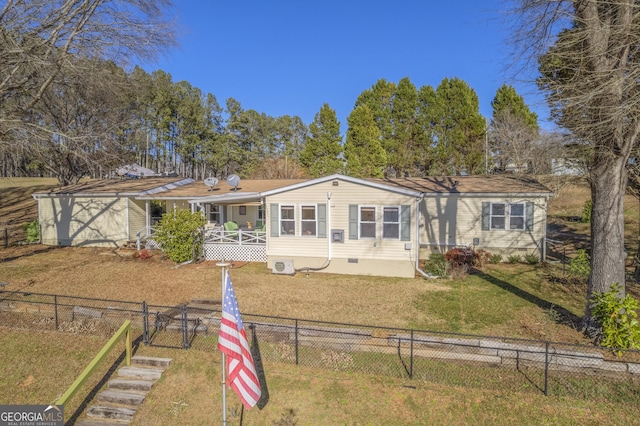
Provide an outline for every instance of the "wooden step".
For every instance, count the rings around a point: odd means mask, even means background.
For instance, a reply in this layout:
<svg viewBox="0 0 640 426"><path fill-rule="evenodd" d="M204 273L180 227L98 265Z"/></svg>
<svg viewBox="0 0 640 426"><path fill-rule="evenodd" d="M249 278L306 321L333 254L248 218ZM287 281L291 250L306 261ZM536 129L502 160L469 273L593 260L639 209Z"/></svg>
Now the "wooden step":
<svg viewBox="0 0 640 426"><path fill-rule="evenodd" d="M109 419L85 418L75 423L76 426L124 426L130 424L130 421Z"/></svg>
<svg viewBox="0 0 640 426"><path fill-rule="evenodd" d="M154 367L165 368L169 367L171 360L170 358L165 358L151 357L139 356L137 355L132 357L132 364L137 365L141 365Z"/></svg>
<svg viewBox="0 0 640 426"><path fill-rule="evenodd" d="M115 378L108 381L108 388L129 391L133 391L146 392L150 390L153 386L155 382L151 380L139 380L123 378Z"/></svg>
<svg viewBox="0 0 640 426"><path fill-rule="evenodd" d="M221 306L221 300L211 299L193 298L195 299L192 299L188 306L197 305L207 306L210 307Z"/></svg>
<svg viewBox="0 0 640 426"><path fill-rule="evenodd" d="M187 328L189 332L195 331L200 333L204 333L209 329L205 324L200 324L196 327L195 323L189 321ZM181 323L174 323L167 325L165 329L168 331L177 332L183 332L184 328Z"/></svg>
<svg viewBox="0 0 640 426"><path fill-rule="evenodd" d="M105 419L122 420L127 421L131 421L137 410L131 408L125 407L116 406L112 405L101 404L99 405L94 405L90 406L87 410L87 416L94 418Z"/></svg>
<svg viewBox="0 0 640 426"><path fill-rule="evenodd" d="M190 321L195 321L201 319L206 316L211 314L213 311L198 310L198 311L189 310L187 313L187 320ZM183 315L184 314L180 313L172 317L173 321L182 321Z"/></svg>
<svg viewBox="0 0 640 426"><path fill-rule="evenodd" d="M125 366L118 369L118 377L126 377L138 379L149 380L158 380L162 376L163 370L154 368L145 368L130 366Z"/></svg>
<svg viewBox="0 0 640 426"><path fill-rule="evenodd" d="M103 402L107 402L122 405L127 405L136 407L142 404L145 398L145 394L127 392L119 390L106 390L99 393L97 397L98 401Z"/></svg>

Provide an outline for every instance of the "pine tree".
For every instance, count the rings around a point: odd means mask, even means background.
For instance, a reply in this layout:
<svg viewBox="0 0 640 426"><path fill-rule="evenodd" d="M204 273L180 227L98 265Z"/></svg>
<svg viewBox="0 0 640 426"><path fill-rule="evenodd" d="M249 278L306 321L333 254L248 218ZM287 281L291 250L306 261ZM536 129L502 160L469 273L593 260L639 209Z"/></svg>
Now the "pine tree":
<svg viewBox="0 0 640 426"><path fill-rule="evenodd" d="M435 97L429 100L426 112L433 137L431 163L428 173L432 175L441 175L478 174L484 171L484 144L485 120L479 112L479 101L476 93L466 82L458 78L445 78L435 91Z"/></svg>
<svg viewBox="0 0 640 426"><path fill-rule="evenodd" d="M387 157L380 141L380 132L374 120L374 116L368 106L364 105L360 105L353 110L348 119L349 128L347 132L345 147L346 170L348 175L355 177L374 177L378 178L383 177L383 171L386 165Z"/></svg>
<svg viewBox="0 0 640 426"><path fill-rule="evenodd" d="M340 124L336 117L336 113L326 102L314 117L314 121L309 126L309 134L304 148L300 154L300 160L310 176L317 177L343 172L343 159L341 158L342 148L342 137L340 134Z"/></svg>

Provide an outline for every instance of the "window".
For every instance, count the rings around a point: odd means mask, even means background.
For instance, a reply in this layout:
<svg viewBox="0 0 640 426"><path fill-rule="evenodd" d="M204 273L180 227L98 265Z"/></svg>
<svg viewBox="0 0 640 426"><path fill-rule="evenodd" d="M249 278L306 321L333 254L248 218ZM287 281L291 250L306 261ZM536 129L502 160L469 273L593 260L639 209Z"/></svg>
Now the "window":
<svg viewBox="0 0 640 426"><path fill-rule="evenodd" d="M301 206L301 229L302 235L309 236L316 236L317 225L316 216L316 206Z"/></svg>
<svg viewBox="0 0 640 426"><path fill-rule="evenodd" d="M246 206L239 206L239 215L246 215Z"/></svg>
<svg viewBox="0 0 640 426"><path fill-rule="evenodd" d="M223 223L220 211L221 210L219 205L209 205L209 212L208 223L214 223L221 224Z"/></svg>
<svg viewBox="0 0 640 426"><path fill-rule="evenodd" d="M400 207L383 207L383 238L390 239L400 239Z"/></svg>
<svg viewBox="0 0 640 426"><path fill-rule="evenodd" d="M359 222L360 238L376 238L376 207L360 207L359 216Z"/></svg>
<svg viewBox="0 0 640 426"><path fill-rule="evenodd" d="M256 227L261 227L265 222L265 209L263 204L262 204L258 206L257 215L257 222Z"/></svg>
<svg viewBox="0 0 640 426"><path fill-rule="evenodd" d="M531 231L533 227L534 204L530 202L510 203L498 203L482 202L482 230L512 230Z"/></svg>
<svg viewBox="0 0 640 426"><path fill-rule="evenodd" d="M295 220L294 205L284 205L280 207L281 234L282 235L295 235Z"/></svg>
<svg viewBox="0 0 640 426"><path fill-rule="evenodd" d="M510 204L509 221L509 230L525 230L525 205L522 203L518 203L516 204Z"/></svg>
<svg viewBox="0 0 640 426"><path fill-rule="evenodd" d="M497 230L505 229L506 217L506 204L502 203L491 203L490 220L490 225L491 229L499 229Z"/></svg>

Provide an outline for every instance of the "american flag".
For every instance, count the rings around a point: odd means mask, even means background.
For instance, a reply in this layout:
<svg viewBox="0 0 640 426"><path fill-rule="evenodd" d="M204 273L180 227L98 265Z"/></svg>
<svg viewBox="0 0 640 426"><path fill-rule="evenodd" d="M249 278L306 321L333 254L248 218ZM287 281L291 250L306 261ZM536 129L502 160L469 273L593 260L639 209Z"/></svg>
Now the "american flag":
<svg viewBox="0 0 640 426"><path fill-rule="evenodd" d="M244 406L248 409L252 408L260 398L261 390L249 344L243 325L236 298L228 271L225 280L225 288L221 323L218 344L218 349L226 355L226 366L228 374L228 383L241 399Z"/></svg>

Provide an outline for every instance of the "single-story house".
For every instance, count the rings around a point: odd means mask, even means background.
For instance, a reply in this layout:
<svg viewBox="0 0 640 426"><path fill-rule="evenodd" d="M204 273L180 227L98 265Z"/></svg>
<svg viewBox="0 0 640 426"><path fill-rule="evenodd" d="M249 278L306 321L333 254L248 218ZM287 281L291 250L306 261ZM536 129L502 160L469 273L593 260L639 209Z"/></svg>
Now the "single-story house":
<svg viewBox="0 0 640 426"><path fill-rule="evenodd" d="M412 277L420 270L420 261L435 252L445 252L452 247L471 246L507 256L514 254L536 254L544 259L547 203L552 191L534 180L523 177L500 175L414 178L362 179L337 174L315 179L281 180L244 180L234 185L219 182L213 186L187 179L156 178L115 181L96 181L33 195L38 201L42 243L51 245L120 246L131 240L152 239L154 218L158 210L187 209L202 211L206 218L204 256L211 260L264 261L274 272L317 271L336 273Z"/></svg>

